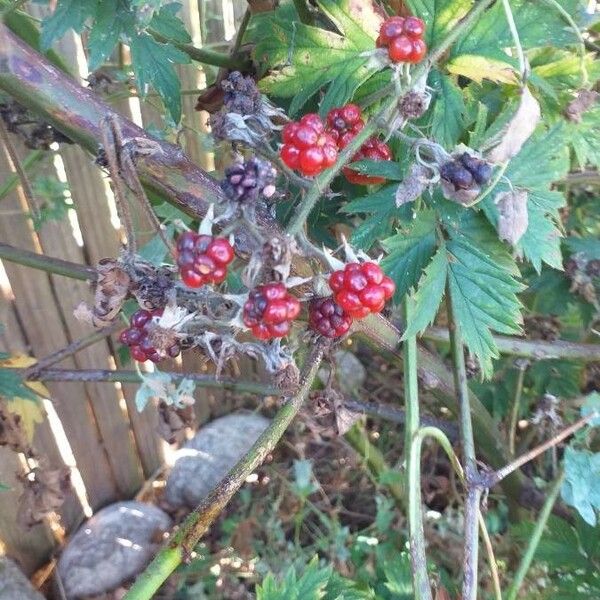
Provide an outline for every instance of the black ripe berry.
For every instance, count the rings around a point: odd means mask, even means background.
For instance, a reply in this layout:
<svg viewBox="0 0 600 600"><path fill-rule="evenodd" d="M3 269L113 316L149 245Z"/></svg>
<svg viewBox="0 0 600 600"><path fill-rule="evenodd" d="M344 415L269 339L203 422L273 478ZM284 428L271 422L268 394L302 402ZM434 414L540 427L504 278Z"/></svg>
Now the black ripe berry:
<svg viewBox="0 0 600 600"><path fill-rule="evenodd" d="M310 328L324 336L331 339L340 337L348 331L353 321L352 317L347 314L342 307L335 302L332 297L313 299L309 306L309 324Z"/></svg>
<svg viewBox="0 0 600 600"><path fill-rule="evenodd" d="M492 168L488 163L465 152L459 158L445 164L441 167L440 172L441 177L452 184L457 189L469 189L473 187L474 183L481 186L490 180L492 173Z"/></svg>
<svg viewBox="0 0 600 600"><path fill-rule="evenodd" d="M453 161L443 165L440 171L441 177L453 184L456 189L467 189L471 187L473 183L473 177L469 171L459 163L455 161Z"/></svg>
<svg viewBox="0 0 600 600"><path fill-rule="evenodd" d="M166 357L175 358L180 352L180 348L179 343L175 342L167 348L164 355L155 348L152 339L153 318L161 315L163 310L150 311L141 309L137 311L132 315L129 328L122 331L119 337L120 342L129 347L132 357L139 362L144 362L150 360L155 363Z"/></svg>
<svg viewBox="0 0 600 600"><path fill-rule="evenodd" d="M492 169L490 165L484 161L472 156L465 152L460 156L460 161L465 168L470 172L477 184L481 185L488 182L492 174Z"/></svg>

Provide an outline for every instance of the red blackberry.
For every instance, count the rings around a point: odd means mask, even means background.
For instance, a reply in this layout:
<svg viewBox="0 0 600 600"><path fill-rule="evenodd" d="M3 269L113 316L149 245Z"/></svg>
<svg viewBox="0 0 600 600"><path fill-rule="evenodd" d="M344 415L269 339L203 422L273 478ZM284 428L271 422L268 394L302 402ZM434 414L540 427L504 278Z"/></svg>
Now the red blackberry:
<svg viewBox="0 0 600 600"><path fill-rule="evenodd" d="M376 42L377 47L384 47L388 49L388 55L391 61L397 63L418 63L423 59L427 51L427 47L422 38L425 30L425 25L423 21L417 17L411 16L405 18L397 16L393 16L385 20L381 26L379 35Z"/></svg>
<svg viewBox="0 0 600 600"><path fill-rule="evenodd" d="M343 149L355 136L359 131L363 129L365 123L361 115L361 110L359 106L352 104L348 104L342 107L332 109L327 116L327 125L326 130L336 142L339 151Z"/></svg>
<svg viewBox="0 0 600 600"><path fill-rule="evenodd" d="M325 132L325 127L320 117L316 114L310 113L302 117L299 122L289 123L283 129L282 136L284 144L280 151L280 157L287 166L298 171L307 176L316 175L334 164L337 158L337 151L336 142L330 134Z"/></svg>
<svg viewBox="0 0 600 600"><path fill-rule="evenodd" d="M121 343L128 346L132 357L139 362L144 362L150 360L156 363L167 357L174 358L179 355L180 351L179 343L175 342L168 347L164 355L155 348L152 339L152 330L156 325L152 318L158 317L163 313L162 309L151 311L140 309L133 314L130 321L130 327L122 331L119 337Z"/></svg>
<svg viewBox="0 0 600 600"><path fill-rule="evenodd" d="M227 239L206 235L202 235L191 232L184 232L177 240L177 262L182 280L188 287L197 288L207 283L218 284L225 280L227 273L227 267L234 257L234 252L233 248Z"/></svg>
<svg viewBox="0 0 600 600"><path fill-rule="evenodd" d="M339 305L330 297L313 299L309 306L309 326L315 331L328 338L338 338L348 332L353 321L352 317L345 312L343 308Z"/></svg>
<svg viewBox="0 0 600 600"><path fill-rule="evenodd" d="M379 161L391 160L392 154L388 145L375 137L371 137L363 144L359 150L353 157L353 162L365 159L369 159ZM360 185L371 185L384 183L386 179L382 177L371 176L359 173L349 166L345 166L342 171L349 182Z"/></svg>
<svg viewBox="0 0 600 600"><path fill-rule="evenodd" d="M395 283L385 275L378 264L371 262L353 263L346 264L344 269L333 272L329 279L329 285L333 292L333 297L336 303L340 305L347 314L356 319L361 319L372 313L377 313L382 311L386 301L392 297L395 291Z"/></svg>
<svg viewBox="0 0 600 600"><path fill-rule="evenodd" d="M243 319L244 323L258 339L265 340L286 336L291 328L291 323L300 313L300 302L293 296L288 293L287 289L283 283L271 283L258 286L251 291L243 309Z"/></svg>

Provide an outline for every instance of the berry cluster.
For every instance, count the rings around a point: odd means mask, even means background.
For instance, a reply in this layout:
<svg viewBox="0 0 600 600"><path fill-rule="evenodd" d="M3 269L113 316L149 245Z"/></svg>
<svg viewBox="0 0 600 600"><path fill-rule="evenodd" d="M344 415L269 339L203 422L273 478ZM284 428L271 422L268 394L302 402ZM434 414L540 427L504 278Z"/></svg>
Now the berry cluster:
<svg viewBox="0 0 600 600"><path fill-rule="evenodd" d="M422 38L425 28L425 24L421 19L412 16L406 17L394 16L385 20L381 26L379 35L376 42L377 47L383 48L387 48L390 60L395 63L418 63L423 59L427 51L427 47Z"/></svg>
<svg viewBox="0 0 600 600"><path fill-rule="evenodd" d="M459 158L445 164L441 167L440 172L441 177L452 184L456 190L463 189L470 189L474 184L481 185L488 182L492 174L492 169L490 165L484 161L472 156L465 152Z"/></svg>
<svg viewBox="0 0 600 600"><path fill-rule="evenodd" d="M143 362L150 360L155 363L159 362L163 357L154 346L151 337L151 325L153 325L153 317L157 317L162 314L162 310L151 311L140 309L131 316L130 327L121 332L119 338L120 342L129 347L131 355L137 362ZM174 358L180 354L180 345L176 341L167 349L166 354L169 357Z"/></svg>
<svg viewBox="0 0 600 600"><path fill-rule="evenodd" d="M192 232L185 232L177 240L177 262L182 280L188 287L197 288L207 283L217 284L223 282L227 274L227 267L234 257L233 248L227 239L215 237L208 235L202 235Z"/></svg>
<svg viewBox="0 0 600 600"><path fill-rule="evenodd" d="M313 299L309 306L309 326L315 331L328 338L334 338L341 337L349 330L353 320L351 316L346 313L343 308L330 297Z"/></svg>
<svg viewBox="0 0 600 600"><path fill-rule="evenodd" d="M334 271L329 278L329 285L333 292L333 297L336 303L351 317L361 319L372 313L378 313L384 308L385 302L391 298L395 291L395 285L391 279L385 275L378 264L371 262L353 263L346 264L343 270Z"/></svg>
<svg viewBox="0 0 600 600"><path fill-rule="evenodd" d="M289 294L283 283L270 283L257 286L251 291L243 309L243 319L244 323L258 339L265 340L287 336L291 327L291 322L298 317L301 308L298 299Z"/></svg>
<svg viewBox="0 0 600 600"><path fill-rule="evenodd" d="M327 126L326 130L336 141L339 150L343 149L356 135L364 126L360 107L353 104L348 104L342 107L332 109L327 116ZM361 147L351 160L356 161L364 159L379 160L390 160L392 155L388 145L374 137L370 137ZM385 182L384 178L370 176L358 173L349 167L343 167L343 173L349 182L360 185L379 184Z"/></svg>
<svg viewBox="0 0 600 600"><path fill-rule="evenodd" d="M306 176L316 175L334 164L337 158L337 147L336 142L330 134L325 132L325 125L317 114L311 113L303 116L300 121L287 124L283 129L282 135L284 144L281 149L280 156L284 163L289 167L297 170Z"/></svg>
<svg viewBox="0 0 600 600"><path fill-rule="evenodd" d="M246 203L256 202L261 196L267 199L272 197L276 190L275 186L276 172L273 166L269 162L253 157L244 162L235 164L225 170L225 178L221 183L221 187L229 199L235 202Z"/></svg>

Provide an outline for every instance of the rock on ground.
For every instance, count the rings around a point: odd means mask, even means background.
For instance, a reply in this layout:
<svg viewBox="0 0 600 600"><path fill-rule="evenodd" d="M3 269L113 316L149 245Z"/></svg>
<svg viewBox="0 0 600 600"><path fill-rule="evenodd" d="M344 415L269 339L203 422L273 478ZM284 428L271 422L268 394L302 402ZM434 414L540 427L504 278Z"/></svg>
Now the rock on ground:
<svg viewBox="0 0 600 600"><path fill-rule="evenodd" d="M174 508L186 507L193 508L202 500L250 448L269 424L269 420L259 415L243 413L235 413L217 419L206 425L177 452L176 461L167 481L165 496L166 501Z"/></svg>
<svg viewBox="0 0 600 600"><path fill-rule="evenodd" d="M72 600L88 596L98 595L114 589L137 574L148 564L161 543L161 534L171 527L171 519L165 512L154 506L134 501L114 503L102 509L86 522L81 527L70 539L58 562L58 571L68 599Z"/></svg>
<svg viewBox="0 0 600 600"><path fill-rule="evenodd" d="M34 588L30 582L21 571L15 562L5 556L0 556L0 600L44 600L44 597Z"/></svg>

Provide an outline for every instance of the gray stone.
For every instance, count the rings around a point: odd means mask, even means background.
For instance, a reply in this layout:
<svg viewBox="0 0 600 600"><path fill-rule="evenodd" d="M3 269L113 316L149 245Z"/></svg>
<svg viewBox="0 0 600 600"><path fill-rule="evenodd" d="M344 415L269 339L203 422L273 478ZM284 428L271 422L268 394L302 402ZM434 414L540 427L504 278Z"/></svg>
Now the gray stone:
<svg viewBox="0 0 600 600"><path fill-rule="evenodd" d="M158 549L161 542L161 533L169 529L171 525L171 518L160 509L154 506L134 501L114 503L102 509L86 522L70 539L58 562L58 571L68 599L72 600L87 596L97 595L113 590L143 570Z"/></svg>
<svg viewBox="0 0 600 600"><path fill-rule="evenodd" d="M186 507L193 508L198 505L227 473L251 447L268 425L270 420L256 414L235 413L217 419L205 426L177 452L175 463L166 483L165 500L174 508Z"/></svg>
<svg viewBox="0 0 600 600"><path fill-rule="evenodd" d="M0 555L0 600L44 600L44 597L35 589L16 564L10 559Z"/></svg>

